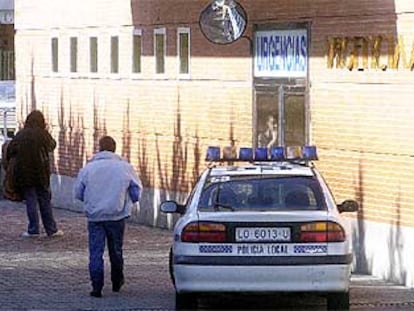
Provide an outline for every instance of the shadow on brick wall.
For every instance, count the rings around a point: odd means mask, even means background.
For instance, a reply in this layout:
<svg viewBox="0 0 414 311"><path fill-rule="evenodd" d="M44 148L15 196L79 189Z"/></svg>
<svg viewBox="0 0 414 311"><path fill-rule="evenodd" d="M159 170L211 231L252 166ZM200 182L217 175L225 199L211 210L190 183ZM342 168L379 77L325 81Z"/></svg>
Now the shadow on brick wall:
<svg viewBox="0 0 414 311"><path fill-rule="evenodd" d="M157 136L155 141L157 165L159 187L160 191L158 198L154 197L154 200L161 202L168 200L173 200L179 202L185 201L187 194L190 190L191 186L191 176L189 176L190 165L189 160L189 143L182 134L182 123L180 105L178 102L177 106L174 127L174 132L171 153L171 163L165 163L165 159L163 158L162 149L160 145L159 136ZM170 215L166 215L159 212L158 204L154 204L154 224L155 226L172 228L171 227L174 221L173 217ZM197 142L193 150L198 150ZM199 167L199 163L194 163L194 167Z"/></svg>
<svg viewBox="0 0 414 311"><path fill-rule="evenodd" d="M84 121L83 116L78 113L75 115L72 110L72 105L69 105L69 110L67 116L65 112L65 105L63 96L62 94L58 114L58 124L59 128L58 141L59 147L58 152L57 173L61 175L73 176L82 168L85 151L85 140L83 131L84 127Z"/></svg>
<svg viewBox="0 0 414 311"><path fill-rule="evenodd" d="M357 229L353 235L353 242L356 258L356 264L355 268L357 273L370 274L373 272L373 255L367 253L367 249L366 247L368 242L366 228L367 230L365 211L365 200L366 196L364 174L366 174L363 161L364 156L361 151L358 169L358 178L355 187L355 197L360 206L358 213L357 224ZM395 283L405 284L407 277L406 263L404 261L404 243L401 225L402 218L401 195L401 190L399 186L397 195L395 199L395 218L389 229L388 236L387 244L388 258L388 267L384 276L386 279ZM384 260L379 260L382 262L387 262Z"/></svg>
<svg viewBox="0 0 414 311"><path fill-rule="evenodd" d="M31 79L30 88L31 96L30 104L31 102L30 109L27 109L27 113L29 113L29 112L37 109L37 105L36 88L36 80L34 72L34 59L32 56L31 63Z"/></svg>
<svg viewBox="0 0 414 311"><path fill-rule="evenodd" d="M99 139L103 136L107 135L107 129L105 115L99 111L99 104L97 100L97 96L96 91L94 91L93 104L93 141L94 143L92 153L94 154L98 152L99 150Z"/></svg>
<svg viewBox="0 0 414 311"><path fill-rule="evenodd" d="M401 225L401 187L398 187L398 191L397 196L395 200L396 212L396 218L394 222L390 227L388 246L389 265L390 269L389 276L388 274L387 279L395 283L405 284L407 277L407 269L405 268L404 255L403 256L404 248L404 244L402 230Z"/></svg>
<svg viewBox="0 0 414 311"><path fill-rule="evenodd" d="M356 266L355 268L358 273L369 274L372 266L372 262L368 262L366 250L365 245L366 238L364 210L364 201L365 197L364 180L364 169L362 156L361 154L358 166L358 178L355 187L355 199L358 201L359 205L357 224L357 231L354 231L353 240L353 244L355 249L356 259Z"/></svg>
<svg viewBox="0 0 414 311"><path fill-rule="evenodd" d="M126 104L126 107L123 118L123 125L122 134L123 132L122 139L122 156L128 159L132 158L131 157L131 140L130 119L131 119L130 112L130 100L128 100Z"/></svg>
<svg viewBox="0 0 414 311"><path fill-rule="evenodd" d="M28 114L32 111L37 109L37 105L36 84L36 79L34 71L34 58L32 55L30 66L30 78L29 91L26 87L26 91L24 95L24 99L20 103L20 107L16 107L17 109L16 113L16 117L18 117L17 123L17 127L20 129L24 126L24 122Z"/></svg>

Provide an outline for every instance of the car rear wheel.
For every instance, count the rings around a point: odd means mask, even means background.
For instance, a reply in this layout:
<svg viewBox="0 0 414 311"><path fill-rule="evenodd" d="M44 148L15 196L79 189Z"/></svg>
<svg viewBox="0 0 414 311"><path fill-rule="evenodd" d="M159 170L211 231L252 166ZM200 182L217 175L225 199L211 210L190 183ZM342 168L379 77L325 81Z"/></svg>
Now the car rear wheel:
<svg viewBox="0 0 414 311"><path fill-rule="evenodd" d="M327 306L328 310L349 310L350 306L349 299L349 292L343 292L339 293L332 293L328 294L327 301Z"/></svg>
<svg viewBox="0 0 414 311"><path fill-rule="evenodd" d="M175 282L173 270L173 257L172 248L170 248L169 257L169 272L170 278L175 288Z"/></svg>
<svg viewBox="0 0 414 311"><path fill-rule="evenodd" d="M175 306L176 310L193 310L197 308L197 297L195 294L189 293L176 293L175 300Z"/></svg>

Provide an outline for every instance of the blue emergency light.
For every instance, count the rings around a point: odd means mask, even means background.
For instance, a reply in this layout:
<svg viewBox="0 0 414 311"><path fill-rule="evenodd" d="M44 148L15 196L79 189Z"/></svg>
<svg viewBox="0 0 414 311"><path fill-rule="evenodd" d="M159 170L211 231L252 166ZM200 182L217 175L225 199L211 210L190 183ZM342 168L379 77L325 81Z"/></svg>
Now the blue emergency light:
<svg viewBox="0 0 414 311"><path fill-rule="evenodd" d="M206 161L219 161L221 159L220 152L220 147L209 146L207 150L206 159Z"/></svg>
<svg viewBox="0 0 414 311"><path fill-rule="evenodd" d="M316 146L303 146L302 149L302 159L305 160L310 160L308 161L314 160L318 160L317 151L317 150Z"/></svg>
<svg viewBox="0 0 414 311"><path fill-rule="evenodd" d="M241 147L239 150L239 159L242 161L252 161L253 159L253 148L251 148Z"/></svg>
<svg viewBox="0 0 414 311"><path fill-rule="evenodd" d="M255 148L254 159L256 161L267 161L268 159L268 148L262 147L257 147L259 148Z"/></svg>
<svg viewBox="0 0 414 311"><path fill-rule="evenodd" d="M280 146L281 147L274 147L270 149L270 160L273 161L283 161L286 159L285 148Z"/></svg>

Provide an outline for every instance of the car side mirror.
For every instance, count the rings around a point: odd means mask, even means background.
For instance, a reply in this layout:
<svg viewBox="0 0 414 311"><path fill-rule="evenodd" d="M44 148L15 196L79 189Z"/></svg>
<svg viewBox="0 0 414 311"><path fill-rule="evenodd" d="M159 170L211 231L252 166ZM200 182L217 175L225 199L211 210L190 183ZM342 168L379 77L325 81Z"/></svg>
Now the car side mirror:
<svg viewBox="0 0 414 311"><path fill-rule="evenodd" d="M179 204L174 201L166 201L161 203L160 208L161 212L166 213L175 213L184 214L186 210L185 206Z"/></svg>
<svg viewBox="0 0 414 311"><path fill-rule="evenodd" d="M357 212L359 208L359 203L354 200L347 200L337 206L340 213L347 212Z"/></svg>

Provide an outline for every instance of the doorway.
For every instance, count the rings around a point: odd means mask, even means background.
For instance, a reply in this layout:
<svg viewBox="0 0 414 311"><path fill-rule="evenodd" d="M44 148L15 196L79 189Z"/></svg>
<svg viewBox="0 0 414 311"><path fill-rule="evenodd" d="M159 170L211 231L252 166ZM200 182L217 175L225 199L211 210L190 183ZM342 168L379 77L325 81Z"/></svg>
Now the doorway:
<svg viewBox="0 0 414 311"><path fill-rule="evenodd" d="M285 25L256 25L254 38L254 81L254 104L253 115L254 133L253 142L255 146L262 147L289 146L302 146L309 143L308 90L308 55L309 45L308 40L309 24L287 24Z"/></svg>
<svg viewBox="0 0 414 311"><path fill-rule="evenodd" d="M297 85L279 84L256 84L254 92L255 105L255 145L259 147L292 146L302 146L308 143L307 134L306 90L304 86Z"/></svg>

